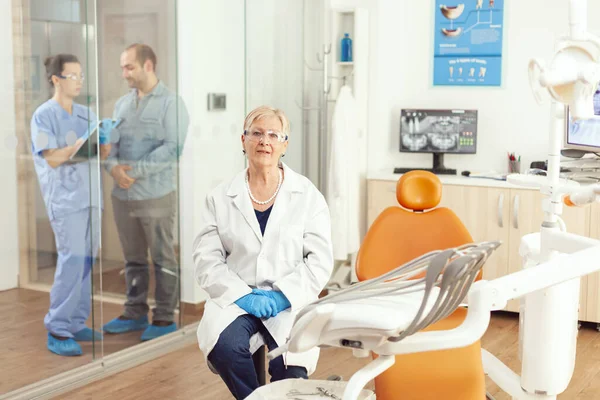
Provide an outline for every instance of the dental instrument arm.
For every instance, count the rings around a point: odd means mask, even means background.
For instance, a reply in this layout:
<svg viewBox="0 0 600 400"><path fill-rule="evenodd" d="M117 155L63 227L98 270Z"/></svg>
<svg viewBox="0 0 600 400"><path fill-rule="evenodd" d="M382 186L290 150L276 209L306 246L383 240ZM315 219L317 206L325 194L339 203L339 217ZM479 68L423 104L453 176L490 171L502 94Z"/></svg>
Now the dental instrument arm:
<svg viewBox="0 0 600 400"><path fill-rule="evenodd" d="M379 354L397 354L376 350L387 342L391 347L409 340L414 347L406 352L416 352L465 346L477 339L478 331L482 335L489 322L489 310L484 307L483 319L474 311L481 310L479 296L489 296L486 291L469 292L475 278L490 254L499 246L499 242L485 242L480 244L430 253L404 265L387 274L385 282L378 278L362 282L359 288L351 287L319 300L308 307L299 314L290 334L290 339L283 349L278 349L268 354L271 359L284 351L303 352L321 345L326 345L375 351ZM423 336L418 334L423 343L413 343L411 337L418 332L453 312L468 292L471 315L467 317L467 325L451 331L439 332L428 332ZM427 275L420 280L420 285L400 285L393 279L404 280L421 267L424 261L427 265ZM389 318L378 320L376 311L387 313ZM450 340L439 342L440 336L447 337L451 335ZM344 321L351 321L347 327Z"/></svg>
<svg viewBox="0 0 600 400"><path fill-rule="evenodd" d="M593 202L600 201L600 184L595 184L574 193L567 195L564 199L564 203L569 206L584 206Z"/></svg>

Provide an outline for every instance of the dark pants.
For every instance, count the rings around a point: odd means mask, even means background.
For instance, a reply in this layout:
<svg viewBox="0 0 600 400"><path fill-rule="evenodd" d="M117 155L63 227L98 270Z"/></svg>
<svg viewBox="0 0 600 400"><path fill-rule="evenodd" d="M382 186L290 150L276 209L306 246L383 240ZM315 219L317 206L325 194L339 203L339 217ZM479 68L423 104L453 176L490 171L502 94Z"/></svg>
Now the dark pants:
<svg viewBox="0 0 600 400"><path fill-rule="evenodd" d="M239 317L228 326L221 334L217 343L209 355L208 360L217 371L233 395L238 400L244 399L259 387L258 380L251 354L249 350L251 337L259 331L262 335L269 350L276 349L277 344L260 319L251 315L244 315ZM285 379L296 378L307 379L307 371L304 367L296 366L285 367L283 357L279 356L269 362L269 367L268 371L271 377L271 382Z"/></svg>
<svg viewBox="0 0 600 400"><path fill-rule="evenodd" d="M123 201L113 196L112 200L115 219L126 262L125 273L127 288L127 299L123 316L133 319L137 319L148 314L149 308L147 301L149 286L149 272L148 253L150 253L154 266L156 281L155 295L156 307L153 311L153 321L173 322L175 309L179 299L178 277L179 273L177 259L174 249L174 228L176 208L176 200L175 191L161 198L148 200L130 201Z"/></svg>

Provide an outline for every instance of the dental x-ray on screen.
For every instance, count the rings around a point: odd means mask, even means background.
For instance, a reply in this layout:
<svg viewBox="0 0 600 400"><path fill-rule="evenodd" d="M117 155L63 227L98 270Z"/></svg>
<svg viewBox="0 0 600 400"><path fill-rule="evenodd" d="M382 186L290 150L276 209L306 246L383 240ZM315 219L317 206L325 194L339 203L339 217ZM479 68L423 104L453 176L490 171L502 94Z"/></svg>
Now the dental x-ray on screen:
<svg viewBox="0 0 600 400"><path fill-rule="evenodd" d="M401 112L400 152L456 153L471 154L476 153L477 123L477 110L440 110L418 109L406 109Z"/></svg>

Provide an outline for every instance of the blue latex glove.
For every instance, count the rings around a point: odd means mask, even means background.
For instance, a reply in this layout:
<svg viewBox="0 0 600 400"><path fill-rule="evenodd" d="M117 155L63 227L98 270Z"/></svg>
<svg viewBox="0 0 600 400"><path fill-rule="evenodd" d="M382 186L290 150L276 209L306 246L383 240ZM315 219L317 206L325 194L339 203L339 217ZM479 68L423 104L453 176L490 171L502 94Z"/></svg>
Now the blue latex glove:
<svg viewBox="0 0 600 400"><path fill-rule="evenodd" d="M117 125L117 121L113 121L113 120L109 118L106 118L101 121L101 123L99 127L99 140L100 144L109 144L110 142L110 136L111 132L116 125Z"/></svg>
<svg viewBox="0 0 600 400"><path fill-rule="evenodd" d="M251 293L242 297L235 301L237 305L249 314L253 315L259 318L269 318L275 315L276 307L275 301L268 297Z"/></svg>
<svg viewBox="0 0 600 400"><path fill-rule="evenodd" d="M285 295L281 291L277 291L273 290L272 291L257 289L253 289L253 293L259 295L264 296L273 300L274 300L276 307L276 311L275 315L282 311L283 311L291 307L291 304Z"/></svg>

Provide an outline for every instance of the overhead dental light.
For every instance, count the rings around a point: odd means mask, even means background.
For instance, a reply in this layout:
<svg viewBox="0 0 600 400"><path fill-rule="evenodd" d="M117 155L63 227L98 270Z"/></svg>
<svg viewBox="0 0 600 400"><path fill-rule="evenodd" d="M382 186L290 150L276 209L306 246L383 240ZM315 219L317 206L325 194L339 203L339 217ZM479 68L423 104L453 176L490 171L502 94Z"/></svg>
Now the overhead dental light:
<svg viewBox="0 0 600 400"><path fill-rule="evenodd" d="M593 97L600 79L600 40L595 36L587 32L586 26L587 10L587 0L571 0L569 5L571 31L570 36L559 39L554 56L549 65L538 59L531 60L529 64L529 79L534 96L538 102L542 103L542 94L545 88L555 101L569 106L571 115L574 120L594 118Z"/></svg>

